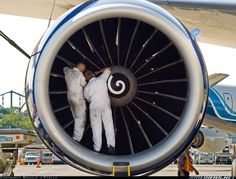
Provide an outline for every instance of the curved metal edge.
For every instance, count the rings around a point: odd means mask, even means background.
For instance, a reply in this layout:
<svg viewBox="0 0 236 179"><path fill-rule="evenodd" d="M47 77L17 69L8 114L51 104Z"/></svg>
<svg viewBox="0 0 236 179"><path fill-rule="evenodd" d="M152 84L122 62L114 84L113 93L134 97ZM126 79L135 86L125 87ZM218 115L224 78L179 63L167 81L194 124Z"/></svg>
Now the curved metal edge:
<svg viewBox="0 0 236 179"><path fill-rule="evenodd" d="M194 139L199 136L202 140L201 139L200 143L192 143L192 147L195 149L199 149L204 143L204 139L205 140L203 132L202 132L200 129Z"/></svg>
<svg viewBox="0 0 236 179"><path fill-rule="evenodd" d="M44 141L48 147L49 145L51 149L58 154L68 157L65 153L61 151L60 147L56 146L49 136L47 136L47 132L41 122L39 118L39 124L36 128L38 132L44 140ZM206 99L203 99L204 103L201 110L199 117L198 116L198 121L195 126L190 136L188 136L186 141L184 145L182 146L187 146L192 141L190 141L195 135L199 128L200 127L204 112L206 104L207 94L207 89L208 85L207 84L207 80L204 80L203 84L204 88L204 95ZM28 90L26 86L26 91L27 91L34 90L28 95L27 100L27 105L34 122L34 125L37 126L37 120L34 116L35 111L37 111L36 103L35 98L35 91L34 93L35 83L31 84L31 88L28 86ZM144 172L150 169L151 171L154 168L158 168L158 170L164 167L164 164L170 163L173 159L165 158L167 159L162 160L162 163L158 163L155 167L153 165L149 168L145 168L143 171L139 170L139 174L141 172L140 171ZM35 76L37 72L37 65L40 60L41 52L35 59L34 57L33 63L37 62L35 67L34 65L33 73L31 73L32 74L34 74L34 80L30 79L34 82L35 80ZM205 67L204 63L202 58L200 58L199 57L199 60L201 64L201 71L206 74L202 74L203 79L207 79L206 72L204 69ZM176 156L181 153L184 149L185 148L181 148L172 153ZM198 48L196 44L192 38L193 47L198 49ZM70 164L77 168L81 169L81 167L80 167L74 163ZM42 52L48 43L44 43L43 42L44 46L40 51ZM68 162L68 160L64 157L63 156L64 161ZM75 159L73 159L69 157L69 160L73 161ZM186 31L185 30L185 34L187 38L190 34L186 35ZM29 71L31 70L28 70L27 74L30 74L30 72ZM197 49L196 53L200 53ZM30 94L34 96L31 97L30 98ZM99 171L99 173L103 172L104 171ZM26 84L27 86L29 84L27 82ZM30 101L34 102L32 103L28 102ZM85 165L84 167L89 167ZM50 34L51 36L52 38L52 34ZM33 99L29 99L32 98L33 97ZM90 167L89 170L91 170ZM135 171L134 174L136 174ZM49 38L48 41L50 40ZM201 53L200 55L200 56L201 57ZM33 108L34 110L31 109ZM77 162L79 161L74 161Z"/></svg>

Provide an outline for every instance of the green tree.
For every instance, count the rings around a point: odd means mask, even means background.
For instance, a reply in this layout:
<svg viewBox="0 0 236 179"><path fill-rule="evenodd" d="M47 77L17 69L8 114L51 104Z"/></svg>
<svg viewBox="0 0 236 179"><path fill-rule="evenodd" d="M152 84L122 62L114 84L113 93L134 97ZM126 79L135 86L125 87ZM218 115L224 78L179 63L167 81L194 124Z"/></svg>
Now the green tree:
<svg viewBox="0 0 236 179"><path fill-rule="evenodd" d="M10 114L12 111L12 109L10 108L5 108L1 106L0 107L0 119L2 119L4 115Z"/></svg>
<svg viewBox="0 0 236 179"><path fill-rule="evenodd" d="M0 122L0 128L18 128L33 129L33 127L28 115L27 111L21 113L17 110L13 108L12 110L11 108L11 112L5 115L3 115L2 120Z"/></svg>

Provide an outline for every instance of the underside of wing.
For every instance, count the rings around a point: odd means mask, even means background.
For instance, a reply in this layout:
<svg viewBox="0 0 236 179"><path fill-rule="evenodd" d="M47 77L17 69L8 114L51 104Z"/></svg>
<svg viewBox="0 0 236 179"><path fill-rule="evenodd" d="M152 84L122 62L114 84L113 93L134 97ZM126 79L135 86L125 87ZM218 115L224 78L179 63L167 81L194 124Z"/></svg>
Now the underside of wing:
<svg viewBox="0 0 236 179"><path fill-rule="evenodd" d="M148 0L154 3L163 7L182 22L190 31L195 28L199 28L201 31L201 35L197 41L202 42L218 45L236 48L236 1L228 0L219 0L215 1L213 0L209 1L205 0ZM62 14L73 7L88 0L35 0L31 1L27 0L0 0L0 13L5 14L38 18L48 19L51 17L55 19Z"/></svg>
<svg viewBox="0 0 236 179"><path fill-rule="evenodd" d="M236 48L236 1L228 0L197 0L170 0L166 1L166 0L161 1L157 0L150 0L153 2L160 5L170 12L173 15L177 18L190 30L197 28L201 29L202 34L198 40L198 41L218 45Z"/></svg>
<svg viewBox="0 0 236 179"><path fill-rule="evenodd" d="M48 19L51 15L52 13L52 19L55 19L73 7L77 5L86 1L87 0L29 0L1 0L0 3L0 13L3 14L13 15L37 18Z"/></svg>

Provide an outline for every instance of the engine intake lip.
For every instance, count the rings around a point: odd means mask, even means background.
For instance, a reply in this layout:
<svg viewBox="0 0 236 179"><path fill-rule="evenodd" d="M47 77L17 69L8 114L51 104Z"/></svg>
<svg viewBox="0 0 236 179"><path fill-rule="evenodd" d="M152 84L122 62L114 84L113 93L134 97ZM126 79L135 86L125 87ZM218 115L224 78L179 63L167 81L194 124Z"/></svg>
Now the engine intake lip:
<svg viewBox="0 0 236 179"><path fill-rule="evenodd" d="M201 123L207 100L207 75L203 60L196 44L190 35L182 25L166 11L150 3L142 1L115 1L111 3L104 1L99 1L81 10L80 6L75 8L57 22L55 26L45 35L38 47L39 54L34 56L28 69L28 83L26 84L27 104L36 129L40 136L50 149L71 165L79 169L89 172L89 170L95 173L110 174L112 170L112 166L113 162L123 162L129 160L132 174L139 174L157 169L160 169L172 161L189 143L196 133ZM95 153L76 143L71 138L63 129L57 120L53 112L48 91L50 71L53 64L54 59L64 43L79 29L89 24L102 19L112 18L114 17L121 17L134 19L145 22L155 27L165 34L174 44L180 53L186 67L188 79L188 93L186 105L181 121L168 137L168 140L163 141L149 149L133 155L111 156ZM34 75L33 84L30 78L32 74ZM80 9L81 13L73 14Z"/></svg>

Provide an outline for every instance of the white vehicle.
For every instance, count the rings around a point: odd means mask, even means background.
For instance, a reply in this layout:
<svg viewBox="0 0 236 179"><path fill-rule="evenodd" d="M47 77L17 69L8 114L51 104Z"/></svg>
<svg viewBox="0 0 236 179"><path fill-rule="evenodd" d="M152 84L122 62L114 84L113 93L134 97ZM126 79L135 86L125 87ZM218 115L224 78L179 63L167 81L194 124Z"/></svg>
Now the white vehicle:
<svg viewBox="0 0 236 179"><path fill-rule="evenodd" d="M52 163L55 164L64 164L64 162L59 158L55 155L53 153L52 158Z"/></svg>
<svg viewBox="0 0 236 179"><path fill-rule="evenodd" d="M232 155L229 153L217 153L215 158L216 164L222 164L220 165L225 164L232 164Z"/></svg>
<svg viewBox="0 0 236 179"><path fill-rule="evenodd" d="M40 152L34 151L28 151L30 152L26 152L25 155L25 164L36 164L38 159L39 159L40 156Z"/></svg>
<svg viewBox="0 0 236 179"><path fill-rule="evenodd" d="M44 150L42 154L41 163L44 164L52 164L53 160L53 156L52 152L48 150Z"/></svg>
<svg viewBox="0 0 236 179"><path fill-rule="evenodd" d="M194 159L194 163L197 164L213 164L214 162L214 156L213 154L205 153L198 153L200 154L196 154Z"/></svg>

